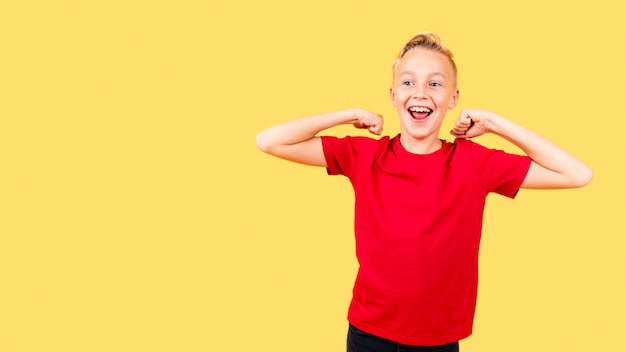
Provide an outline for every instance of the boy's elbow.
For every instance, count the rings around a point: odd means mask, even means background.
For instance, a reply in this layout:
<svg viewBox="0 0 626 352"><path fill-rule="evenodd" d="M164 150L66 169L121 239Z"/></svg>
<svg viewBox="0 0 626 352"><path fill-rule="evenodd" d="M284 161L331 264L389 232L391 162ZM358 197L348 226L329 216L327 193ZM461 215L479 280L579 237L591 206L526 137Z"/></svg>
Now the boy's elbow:
<svg viewBox="0 0 626 352"><path fill-rule="evenodd" d="M583 177L582 178L581 187L585 186L590 183L593 178L593 171L589 168L587 167Z"/></svg>
<svg viewBox="0 0 626 352"><path fill-rule="evenodd" d="M260 132L256 137L256 144L258 148L262 151L266 153L269 153L271 149L271 144L268 140L268 139L263 132Z"/></svg>
<svg viewBox="0 0 626 352"><path fill-rule="evenodd" d="M578 187L583 187L589 184L591 181L593 177L593 171L588 167L586 166L580 170L576 175L576 176L573 180L573 187L580 188Z"/></svg>
<svg viewBox="0 0 626 352"><path fill-rule="evenodd" d="M281 150L281 144L265 132L260 132L256 137L256 144L259 149L265 153L275 156L277 156Z"/></svg>

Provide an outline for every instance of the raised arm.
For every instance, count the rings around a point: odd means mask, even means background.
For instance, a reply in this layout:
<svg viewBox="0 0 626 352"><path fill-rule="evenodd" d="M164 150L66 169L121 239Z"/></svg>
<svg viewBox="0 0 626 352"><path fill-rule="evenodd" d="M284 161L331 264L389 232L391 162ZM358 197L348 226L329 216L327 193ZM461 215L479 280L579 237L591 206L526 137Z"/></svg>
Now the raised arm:
<svg viewBox="0 0 626 352"><path fill-rule="evenodd" d="M536 133L489 111L470 109L464 109L451 132L455 136L459 138L471 138L487 133L493 133L506 139L518 147L532 159L529 171L521 186L522 188L541 189L551 189L583 187L591 181L593 174L589 167L580 160L559 146Z"/></svg>
<svg viewBox="0 0 626 352"><path fill-rule="evenodd" d="M343 124L352 124L356 127L367 129L372 133L378 135L382 132L383 121L381 116L362 109L348 109L339 111L309 116L285 122L266 129L257 135L256 140L257 145L262 151L280 158L304 164L316 166L326 166L326 161L324 156L320 137L316 136L320 131Z"/></svg>

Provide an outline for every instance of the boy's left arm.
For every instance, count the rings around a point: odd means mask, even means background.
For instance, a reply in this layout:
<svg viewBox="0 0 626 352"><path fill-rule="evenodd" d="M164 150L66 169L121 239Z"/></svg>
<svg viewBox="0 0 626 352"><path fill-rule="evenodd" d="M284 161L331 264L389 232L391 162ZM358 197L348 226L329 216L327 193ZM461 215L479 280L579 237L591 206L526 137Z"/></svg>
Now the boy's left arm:
<svg viewBox="0 0 626 352"><path fill-rule="evenodd" d="M559 146L536 133L492 112L474 109L464 109L450 133L458 138L471 138L487 133L493 133L506 139L518 147L532 159L530 168L521 186L522 188L543 189L573 188L584 186L590 182L593 175L591 169L580 160Z"/></svg>

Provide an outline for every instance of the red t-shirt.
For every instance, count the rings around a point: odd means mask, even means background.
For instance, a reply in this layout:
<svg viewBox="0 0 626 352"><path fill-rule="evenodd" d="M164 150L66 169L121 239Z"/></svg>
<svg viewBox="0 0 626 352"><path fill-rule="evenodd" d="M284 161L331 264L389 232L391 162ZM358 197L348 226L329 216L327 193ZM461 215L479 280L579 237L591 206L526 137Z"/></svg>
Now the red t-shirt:
<svg viewBox="0 0 626 352"><path fill-rule="evenodd" d="M329 175L341 174L349 177L355 192L355 220L356 254L360 265L348 314L348 321L357 328L380 337L408 345L438 345L457 341L471 334L476 302L478 277L478 254L485 200L490 191L514 198L528 171L530 160L527 156L515 155L484 147L469 140L457 139L454 143L444 142L442 148L434 153L423 155L413 154L405 150L397 137L384 137L379 140L363 137L321 137Z"/></svg>

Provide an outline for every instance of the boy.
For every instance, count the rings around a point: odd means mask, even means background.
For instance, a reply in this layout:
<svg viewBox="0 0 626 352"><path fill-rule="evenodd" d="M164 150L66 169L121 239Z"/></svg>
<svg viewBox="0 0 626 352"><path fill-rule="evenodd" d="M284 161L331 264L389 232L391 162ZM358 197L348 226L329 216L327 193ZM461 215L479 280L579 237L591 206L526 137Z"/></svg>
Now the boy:
<svg viewBox="0 0 626 352"><path fill-rule="evenodd" d="M377 135L382 133L383 117L365 110L353 109L316 115L289 121L267 129L257 136L257 144L264 152L298 163L326 167L329 174L340 174L349 177L355 192L355 224L356 250L359 267L349 311L348 351L458 351L458 341L471 334L477 293L478 253L484 205L487 194L493 191L513 199L520 188L563 188L582 187L591 181L592 172L583 162L550 141L492 112L470 109L462 111L451 132L456 139L451 143L437 137L446 112L457 105L459 94L456 84L456 68L452 55L436 34L420 32L405 45L393 66L393 83L390 90L391 102L397 109L401 131L398 136L381 138L316 136L319 132L340 124L351 124ZM527 155L515 155L484 147L467 139L492 132L519 147Z"/></svg>

